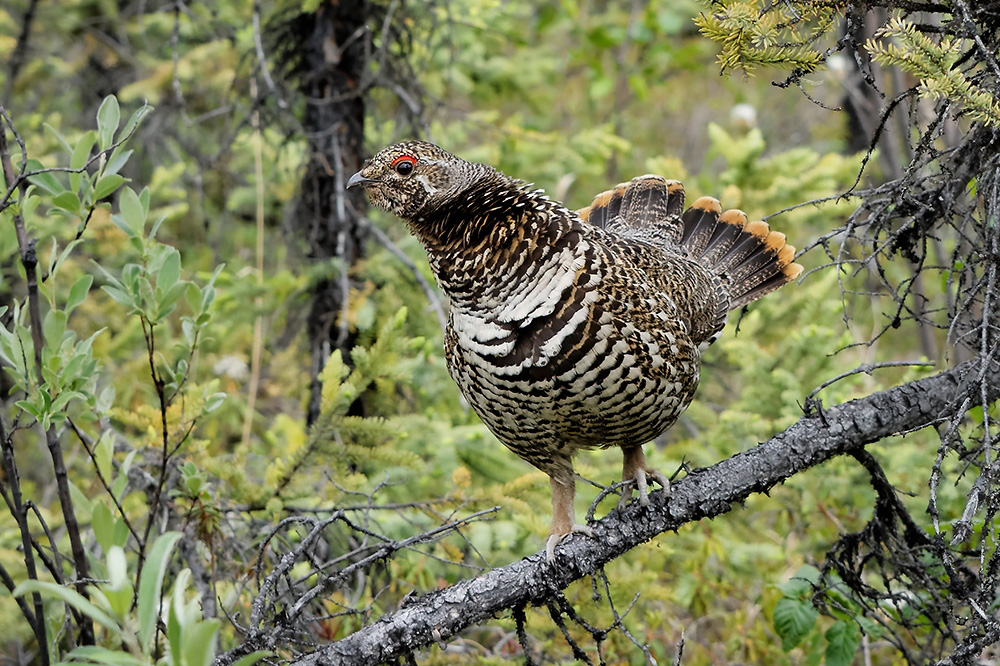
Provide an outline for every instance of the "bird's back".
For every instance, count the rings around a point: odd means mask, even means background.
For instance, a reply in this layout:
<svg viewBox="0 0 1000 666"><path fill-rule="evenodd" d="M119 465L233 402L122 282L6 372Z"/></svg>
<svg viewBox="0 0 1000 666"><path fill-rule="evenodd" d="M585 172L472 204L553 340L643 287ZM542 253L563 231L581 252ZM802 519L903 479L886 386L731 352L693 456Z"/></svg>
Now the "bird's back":
<svg viewBox="0 0 1000 666"><path fill-rule="evenodd" d="M667 299L677 307L680 319L694 343L698 346L721 328L727 312L728 298L720 280L704 265L689 255L682 243L684 236L684 189L680 182L666 180L659 176L647 175L619 185L598 195L590 206L576 212L586 223L603 231L617 263L621 262L642 273L648 285L646 297Z"/></svg>
<svg viewBox="0 0 1000 666"><path fill-rule="evenodd" d="M599 194L590 206L576 212L591 225L607 231L624 246L637 245L646 251L621 250L644 270L657 277L661 288L680 308L692 338L700 345L711 343L724 326L727 314L773 291L799 275L802 267L793 263L794 247L786 243L784 234L771 231L765 222L748 222L746 215L737 209L723 212L718 200L703 196L684 212L685 195L682 183L647 174Z"/></svg>

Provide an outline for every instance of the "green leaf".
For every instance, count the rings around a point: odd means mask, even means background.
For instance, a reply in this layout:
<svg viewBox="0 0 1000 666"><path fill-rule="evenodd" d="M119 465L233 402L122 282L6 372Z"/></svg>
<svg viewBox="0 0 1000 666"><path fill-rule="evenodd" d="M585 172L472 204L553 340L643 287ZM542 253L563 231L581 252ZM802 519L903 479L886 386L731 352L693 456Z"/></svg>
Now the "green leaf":
<svg viewBox="0 0 1000 666"><path fill-rule="evenodd" d="M37 420L40 413L37 406L33 402L26 400L19 400L15 402L15 406L21 409L29 414Z"/></svg>
<svg viewBox="0 0 1000 666"><path fill-rule="evenodd" d="M113 543L114 518L106 505L102 502L95 502L91 521L95 536L99 545L104 553L108 553Z"/></svg>
<svg viewBox="0 0 1000 666"><path fill-rule="evenodd" d="M145 186L140 192L138 196L141 204L142 204L144 216L148 216L150 201L150 191L148 186Z"/></svg>
<svg viewBox="0 0 1000 666"><path fill-rule="evenodd" d="M43 127L62 145L67 154L72 154L73 150L69 143L55 127L47 123L43 123ZM29 170L33 167L29 166Z"/></svg>
<svg viewBox="0 0 1000 666"><path fill-rule="evenodd" d="M795 647L814 626L818 617L818 613L811 603L787 597L778 600L773 613L773 625L776 632L782 639L782 647L786 652Z"/></svg>
<svg viewBox="0 0 1000 666"><path fill-rule="evenodd" d="M189 627L184 631L183 652L185 666L210 666L214 659L216 650L216 642L215 637L219 630L221 622L218 618L214 618L195 623L194 627Z"/></svg>
<svg viewBox="0 0 1000 666"><path fill-rule="evenodd" d="M128 574L128 566L125 552L121 546L113 545L107 552L107 570L110 583L102 585L100 589L107 599L114 613L119 617L125 617L131 607L133 595L133 591Z"/></svg>
<svg viewBox="0 0 1000 666"><path fill-rule="evenodd" d="M46 581L29 580L21 582L13 591L12 595L16 597L37 591L44 596L65 602L80 612L106 628L116 637L121 635L121 628L114 620L74 590Z"/></svg>
<svg viewBox="0 0 1000 666"><path fill-rule="evenodd" d="M156 303L155 292L152 285L145 275L141 275L136 281L136 289L139 301L145 311ZM152 317L147 313L148 319Z"/></svg>
<svg viewBox="0 0 1000 666"><path fill-rule="evenodd" d="M121 304L132 308L137 307L133 296L115 287L105 285L101 287L112 299Z"/></svg>
<svg viewBox="0 0 1000 666"><path fill-rule="evenodd" d="M112 384L108 384L98 395L95 404L95 411L101 416L105 415L110 410L113 405L116 394L116 390Z"/></svg>
<svg viewBox="0 0 1000 666"><path fill-rule="evenodd" d="M859 626L864 634L870 638L878 639L884 634L883 626L870 619L861 615L857 615L854 620Z"/></svg>
<svg viewBox="0 0 1000 666"><path fill-rule="evenodd" d="M123 464L122 470L115 479L112 485L112 495L121 502L124 492L128 486L128 479L127 474L125 471L125 467ZM126 461L129 461L133 455L138 451L134 450L126 456Z"/></svg>
<svg viewBox="0 0 1000 666"><path fill-rule="evenodd" d="M182 295L186 289L187 285L185 282L179 282L172 285L173 286L164 293L162 293L158 285L157 291L158 309L156 317L156 321L162 320L171 313Z"/></svg>
<svg viewBox="0 0 1000 666"><path fill-rule="evenodd" d="M123 517L117 517L114 524L113 545L123 548L127 543L130 535L128 527Z"/></svg>
<svg viewBox="0 0 1000 666"><path fill-rule="evenodd" d="M129 187L125 187L121 191L119 199L119 206L125 222L131 230L130 236L142 236L144 232L146 219L146 214L138 196L133 189Z"/></svg>
<svg viewBox="0 0 1000 666"><path fill-rule="evenodd" d="M166 215L161 215L154 221L150 229L149 238L155 238L161 225L166 219Z"/></svg>
<svg viewBox="0 0 1000 666"><path fill-rule="evenodd" d="M93 200L97 201L106 197L113 193L122 184L127 180L119 174L113 173L102 176L95 187L93 193Z"/></svg>
<svg viewBox="0 0 1000 666"><path fill-rule="evenodd" d="M181 666L181 661L183 649L183 626L185 622L183 597L184 583L190 575L189 569L183 569L175 580L174 591L168 605L166 632L172 664L176 666Z"/></svg>
<svg viewBox="0 0 1000 666"><path fill-rule="evenodd" d="M53 246L51 256L55 256L55 260L51 262L49 269L49 274L54 274L69 256L72 251L81 241L81 239L76 239L69 242L65 248L60 253L56 254L56 247L55 238L53 238Z"/></svg>
<svg viewBox="0 0 1000 666"><path fill-rule="evenodd" d="M816 567L809 565L802 565L789 580L782 583L777 586L783 593L783 596L801 599L806 599L812 594L813 584L819 583L820 573Z"/></svg>
<svg viewBox="0 0 1000 666"><path fill-rule="evenodd" d="M75 483L71 482L69 487L73 505L79 512L77 516L81 522L85 522L91 519L94 503L79 489Z"/></svg>
<svg viewBox="0 0 1000 666"><path fill-rule="evenodd" d="M58 350L61 345L66 328L67 320L67 316L65 312L60 310L50 310L46 315L43 322L43 332L46 346L54 350Z"/></svg>
<svg viewBox="0 0 1000 666"><path fill-rule="evenodd" d="M71 314L73 310L81 304L87 295L93 282L93 276L89 274L84 274L74 282L70 290L64 310L67 315Z"/></svg>
<svg viewBox="0 0 1000 666"><path fill-rule="evenodd" d="M98 138L96 134L93 130L89 130L81 137L73 151L70 163L70 168L75 169L83 169L89 160L94 144ZM70 189L74 192L78 193L83 173L70 173Z"/></svg>
<svg viewBox="0 0 1000 666"><path fill-rule="evenodd" d="M66 189L58 180L52 172L46 171L28 177L29 182L37 186L43 190L49 195L54 196L62 192ZM47 168L37 160L31 159L27 161L26 171L29 172L43 170Z"/></svg>
<svg viewBox="0 0 1000 666"><path fill-rule="evenodd" d="M150 549L143 570L139 585L138 608L139 630L138 634L141 646L148 651L155 632L157 618L160 607L161 588L172 549L177 541L183 535L179 532L166 532L158 538Z"/></svg>
<svg viewBox="0 0 1000 666"><path fill-rule="evenodd" d="M825 662L827 666L850 666L860 643L860 636L857 626L852 622L842 619L836 621L827 631L825 636L828 643L825 654Z"/></svg>
<svg viewBox="0 0 1000 666"><path fill-rule="evenodd" d="M108 550L107 559L107 568L109 580L109 585L114 588L118 588L124 586L128 583L128 569L126 556L124 550L118 546L113 546Z"/></svg>
<svg viewBox="0 0 1000 666"><path fill-rule="evenodd" d="M114 448L112 430L106 430L101 434L95 447L94 454L95 460L99 473L106 482L112 481L112 464Z"/></svg>
<svg viewBox="0 0 1000 666"><path fill-rule="evenodd" d="M154 107L146 102L144 102L142 107L136 109L130 117L123 129L123 135L127 135L134 131L134 130L141 121L154 110Z"/></svg>
<svg viewBox="0 0 1000 666"><path fill-rule="evenodd" d="M218 392L212 394L207 398L203 409L205 413L209 413L215 410L222 405L228 395L223 392Z"/></svg>
<svg viewBox="0 0 1000 666"><path fill-rule="evenodd" d="M75 214L79 212L80 208L80 200L76 192L69 190L65 190L52 198L53 205L68 212Z"/></svg>
<svg viewBox="0 0 1000 666"><path fill-rule="evenodd" d="M134 232L133 230L123 216L119 214L112 214L111 217L112 222L130 238L134 236Z"/></svg>
<svg viewBox="0 0 1000 666"><path fill-rule="evenodd" d="M233 662L232 666L252 666L262 659L269 656L273 656L274 653L267 651L257 651L242 657L234 662Z"/></svg>
<svg viewBox="0 0 1000 666"><path fill-rule="evenodd" d="M36 218L35 212L42 202L41 195L36 194L37 187L31 184L27 190L27 195L22 197L20 204L20 208L27 225L33 225Z"/></svg>
<svg viewBox="0 0 1000 666"><path fill-rule="evenodd" d="M116 175L127 162L132 155L134 151L130 150L123 150L120 145L112 154L103 172L105 176L112 175Z"/></svg>
<svg viewBox="0 0 1000 666"><path fill-rule="evenodd" d="M165 292L174 286L179 281L181 261L179 252L174 248L170 246L164 258L161 266L157 274L157 290Z"/></svg>
<svg viewBox="0 0 1000 666"><path fill-rule="evenodd" d="M70 660L88 661L92 663L101 664L106 664L109 666L148 666L148 662L133 656L123 651L113 651L103 647L97 646L80 646L69 652L65 657Z"/></svg>
<svg viewBox="0 0 1000 666"><path fill-rule="evenodd" d="M28 344L23 344L24 339L9 331L0 324L0 357L5 363L9 364L7 369L14 377L21 389L26 390L30 380L25 361L33 356L33 351L27 348L30 344L30 337Z"/></svg>
<svg viewBox="0 0 1000 666"><path fill-rule="evenodd" d="M111 146L120 121L120 110L118 101L114 95L110 95L105 98L100 107L97 114L97 120L100 148L103 150Z"/></svg>
<svg viewBox="0 0 1000 666"><path fill-rule="evenodd" d="M129 242L135 251L140 255L144 253L144 243L142 239L139 235L134 235L129 237Z"/></svg>
<svg viewBox="0 0 1000 666"><path fill-rule="evenodd" d="M81 398L86 400L89 397L75 390L80 386L78 382L84 374L89 372L93 360L90 354L89 345L82 343L76 346L74 354L66 364L62 373L63 377L63 382L69 390L77 394L73 399ZM89 348L83 349L84 345Z"/></svg>
<svg viewBox="0 0 1000 666"><path fill-rule="evenodd" d="M206 313L213 302L215 297L215 290L214 286L225 265L220 263L216 268L207 284L201 289L201 303L199 311L199 321L201 318L201 314Z"/></svg>
<svg viewBox="0 0 1000 666"><path fill-rule="evenodd" d="M49 410L53 418L61 420L66 416L62 413L71 400L85 399L85 395L77 391L64 391L59 394L53 402Z"/></svg>

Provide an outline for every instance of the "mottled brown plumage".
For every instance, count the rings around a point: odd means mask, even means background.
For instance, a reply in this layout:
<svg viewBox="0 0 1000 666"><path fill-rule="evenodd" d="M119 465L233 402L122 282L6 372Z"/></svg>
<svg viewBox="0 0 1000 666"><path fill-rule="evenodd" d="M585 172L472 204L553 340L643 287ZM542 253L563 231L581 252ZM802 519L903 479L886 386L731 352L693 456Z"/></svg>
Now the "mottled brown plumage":
<svg viewBox="0 0 1000 666"><path fill-rule="evenodd" d="M704 196L685 211L683 185L648 174L596 196L591 206L575 212L486 165L466 162L425 141L408 141L383 149L350 179L348 187L363 185L374 205L400 216L424 245L433 271L451 306L444 344L450 373L477 414L506 446L550 477L553 493L553 521L546 554L551 562L557 542L573 531L590 532L573 519L574 476L572 458L578 449L620 446L624 452L623 480L635 482L642 503L648 503L647 476L667 487L667 478L646 466L641 446L668 429L690 403L698 383L701 352L721 333L728 312L760 297L797 277L802 267L792 262L795 249L763 222L748 223L742 211L722 211L718 201Z"/></svg>

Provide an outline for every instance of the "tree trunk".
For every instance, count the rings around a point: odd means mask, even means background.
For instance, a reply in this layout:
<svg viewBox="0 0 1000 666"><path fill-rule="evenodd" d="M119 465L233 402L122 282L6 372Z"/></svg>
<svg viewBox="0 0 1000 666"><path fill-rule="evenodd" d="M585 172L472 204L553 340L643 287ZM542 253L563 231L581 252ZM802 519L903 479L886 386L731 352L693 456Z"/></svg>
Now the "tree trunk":
<svg viewBox="0 0 1000 666"><path fill-rule="evenodd" d="M351 285L351 271L362 256L362 235L359 220L367 206L362 191L345 192L346 182L362 165L365 107L360 85L367 64L366 53L371 34L366 28L372 5L366 0L332 0L322 4L315 12L300 15L292 32L301 37L300 69L298 77L300 92L306 101L303 122L309 149L308 160L292 222L295 232L308 246L310 256L317 261L339 260L339 274L319 280L313 288L313 298L307 325L311 354L311 392L307 420L313 423L319 412L321 386L317 377L330 354L338 348L346 357L355 342L347 324L347 310Z"/></svg>

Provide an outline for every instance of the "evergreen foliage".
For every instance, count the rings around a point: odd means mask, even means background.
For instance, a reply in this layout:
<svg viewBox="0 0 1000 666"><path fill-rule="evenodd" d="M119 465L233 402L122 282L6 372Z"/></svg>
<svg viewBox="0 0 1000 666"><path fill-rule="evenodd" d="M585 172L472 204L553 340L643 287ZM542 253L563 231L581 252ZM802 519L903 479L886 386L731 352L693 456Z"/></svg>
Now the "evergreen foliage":
<svg viewBox="0 0 1000 666"><path fill-rule="evenodd" d="M866 44L875 61L886 66L896 66L920 79L920 95L932 100L946 100L956 104L973 120L994 125L1000 125L1000 103L993 94L974 83L968 73L957 67L969 49L966 39L948 37L935 41L925 34L921 33L913 22L898 17L892 19L875 33L875 37Z"/></svg>
<svg viewBox="0 0 1000 666"><path fill-rule="evenodd" d="M826 3L810 1L769 4L752 0L709 2L708 12L699 14L694 20L702 34L722 46L717 59L723 70L739 70L750 75L757 67L792 68L811 73L821 64L824 55L816 49L816 43L831 31L840 13L836 7Z"/></svg>

